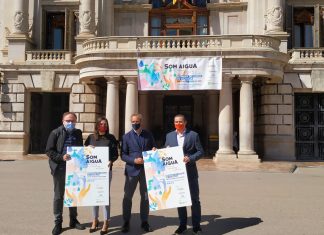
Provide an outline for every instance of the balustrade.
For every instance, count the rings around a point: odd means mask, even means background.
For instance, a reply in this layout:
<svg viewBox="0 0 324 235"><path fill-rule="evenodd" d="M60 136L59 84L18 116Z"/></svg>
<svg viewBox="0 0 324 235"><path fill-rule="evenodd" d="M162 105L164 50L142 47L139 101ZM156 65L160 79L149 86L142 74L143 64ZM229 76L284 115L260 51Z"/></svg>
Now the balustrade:
<svg viewBox="0 0 324 235"><path fill-rule="evenodd" d="M241 35L227 35L225 36L198 36L162 37L135 37L101 37L88 40L83 43L83 48L85 53L100 52L106 52L118 50L125 51L125 50L134 51L138 50L145 51L154 51L167 50L174 51L181 50L188 51L211 50L235 50L239 48L254 48L274 50L279 51L280 40L265 36Z"/></svg>
<svg viewBox="0 0 324 235"><path fill-rule="evenodd" d="M29 64L37 63L41 62L51 64L49 63L64 64L69 64L71 63L72 55L71 57L72 52L70 51L58 51L54 50L52 51L46 50L48 51L28 51L26 52L27 58L26 63Z"/></svg>
<svg viewBox="0 0 324 235"><path fill-rule="evenodd" d="M290 54L291 60L290 58L290 63L309 63L324 62L324 48L310 48L306 49L294 49L289 52Z"/></svg>

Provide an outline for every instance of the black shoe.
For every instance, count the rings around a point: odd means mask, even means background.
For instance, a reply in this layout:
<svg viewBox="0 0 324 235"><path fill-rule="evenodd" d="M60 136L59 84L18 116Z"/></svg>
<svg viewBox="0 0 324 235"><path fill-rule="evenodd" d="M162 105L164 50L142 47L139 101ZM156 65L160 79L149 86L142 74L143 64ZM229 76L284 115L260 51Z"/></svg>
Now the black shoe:
<svg viewBox="0 0 324 235"><path fill-rule="evenodd" d="M175 235L179 234L183 234L187 229L187 227L185 226L180 225L176 230L174 233Z"/></svg>
<svg viewBox="0 0 324 235"><path fill-rule="evenodd" d="M94 220L92 223L92 224L89 230L89 233L93 233L97 231L98 229L99 221L98 220Z"/></svg>
<svg viewBox="0 0 324 235"><path fill-rule="evenodd" d="M100 235L103 235L108 234L108 230L101 230L100 233Z"/></svg>
<svg viewBox="0 0 324 235"><path fill-rule="evenodd" d="M121 232L124 233L128 233L129 231L130 225L129 227L129 222L124 222L124 224L123 224Z"/></svg>
<svg viewBox="0 0 324 235"><path fill-rule="evenodd" d="M108 234L109 222L108 220L104 220L104 222L100 232L100 235L103 235Z"/></svg>
<svg viewBox="0 0 324 235"><path fill-rule="evenodd" d="M85 228L85 226L81 225L79 221L76 219L71 219L69 225L71 228L74 228L78 230L84 230Z"/></svg>
<svg viewBox="0 0 324 235"><path fill-rule="evenodd" d="M57 224L56 223L52 231L52 235L58 235L62 233L62 224L60 223Z"/></svg>
<svg viewBox="0 0 324 235"><path fill-rule="evenodd" d="M152 232L153 230L150 226L147 221L143 222L142 221L141 228L146 232Z"/></svg>
<svg viewBox="0 0 324 235"><path fill-rule="evenodd" d="M195 227L193 228L193 232L195 235L202 234L202 230L200 226L199 227Z"/></svg>

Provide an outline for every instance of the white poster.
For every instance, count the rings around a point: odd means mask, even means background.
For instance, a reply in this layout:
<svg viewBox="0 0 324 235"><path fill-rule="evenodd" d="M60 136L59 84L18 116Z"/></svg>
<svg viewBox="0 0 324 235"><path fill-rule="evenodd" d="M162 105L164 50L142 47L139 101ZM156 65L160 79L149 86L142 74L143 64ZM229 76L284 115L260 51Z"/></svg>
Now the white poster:
<svg viewBox="0 0 324 235"><path fill-rule="evenodd" d="M183 161L184 156L182 147L178 146L177 147L173 147L143 152L144 165L149 201L149 207L151 211L154 211L164 209L191 206L191 199L185 163Z"/></svg>
<svg viewBox="0 0 324 235"><path fill-rule="evenodd" d="M138 73L138 89L141 90L221 90L222 86L222 57L178 57L164 58L148 57L146 58L141 58L137 59Z"/></svg>
<svg viewBox="0 0 324 235"><path fill-rule="evenodd" d="M109 161L109 147L67 147L67 153L71 155L71 160L66 162L66 175L65 188L64 205L65 207L84 206L90 206L109 205L109 169L108 165Z"/></svg>

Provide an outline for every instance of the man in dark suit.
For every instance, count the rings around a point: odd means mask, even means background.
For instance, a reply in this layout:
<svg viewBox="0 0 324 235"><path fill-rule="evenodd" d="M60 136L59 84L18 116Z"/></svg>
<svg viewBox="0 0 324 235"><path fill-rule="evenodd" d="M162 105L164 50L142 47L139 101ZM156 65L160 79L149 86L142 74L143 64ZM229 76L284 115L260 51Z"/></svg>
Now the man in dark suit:
<svg viewBox="0 0 324 235"><path fill-rule="evenodd" d="M54 184L54 195L53 208L55 220L55 225L52 231L52 235L59 235L62 231L62 225L63 219L62 215L63 211L63 205L65 186L66 162L72 158L67 153L67 146L83 146L82 134L81 130L75 128L77 117L75 113L69 112L63 113L62 121L62 125L51 132L48 138L46 149L46 154L49 158L49 163ZM86 228L78 222L77 217L77 207L69 207L70 217L70 221L69 226L81 230Z"/></svg>
<svg viewBox="0 0 324 235"><path fill-rule="evenodd" d="M191 197L192 203L191 209L192 213L192 219L193 231L195 235L201 233L201 229L200 225L201 219L201 207L199 197L199 192L198 173L196 165L196 161L200 159L204 155L204 151L200 142L199 135L195 132L186 128L187 123L185 117L181 114L177 114L174 118L175 131L168 133L166 137L165 147L183 146L184 157L183 161L186 163L186 167ZM184 233L187 229L187 212L186 207L178 207L178 213L180 224L174 234L180 234Z"/></svg>
<svg viewBox="0 0 324 235"><path fill-rule="evenodd" d="M121 159L126 162L125 171L125 184L124 188L123 209L123 214L124 224L122 228L122 233L127 233L129 230L130 225L129 225L131 216L132 198L137 186L138 181L140 185L140 192L141 198L140 207L141 227L145 232L149 232L153 231L149 225L148 220L149 208L149 204L144 168L144 162L142 152L152 150L155 146L155 142L153 137L151 133L141 128L142 114L133 114L131 116L132 130L125 134L122 139L122 154Z"/></svg>

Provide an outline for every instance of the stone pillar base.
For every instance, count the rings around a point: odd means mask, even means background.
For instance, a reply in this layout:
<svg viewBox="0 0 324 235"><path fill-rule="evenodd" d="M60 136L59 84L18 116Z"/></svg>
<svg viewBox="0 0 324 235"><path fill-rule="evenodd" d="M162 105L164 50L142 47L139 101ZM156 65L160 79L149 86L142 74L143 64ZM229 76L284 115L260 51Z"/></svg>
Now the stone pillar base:
<svg viewBox="0 0 324 235"><path fill-rule="evenodd" d="M238 160L244 162L261 162L261 161L258 155L256 154L242 154L238 153Z"/></svg>
<svg viewBox="0 0 324 235"><path fill-rule="evenodd" d="M26 52L30 49L33 42L31 38L29 38L29 36L25 34L12 34L7 37L8 41L8 62L11 63L25 63L26 59Z"/></svg>
<svg viewBox="0 0 324 235"><path fill-rule="evenodd" d="M228 162L237 161L237 155L233 153L229 154L219 153L215 153L217 154L213 157L213 161L218 162Z"/></svg>
<svg viewBox="0 0 324 235"><path fill-rule="evenodd" d="M23 132L3 132L1 133L0 134L0 159L2 159L8 155L22 155L27 153L27 151L29 143L29 135Z"/></svg>

